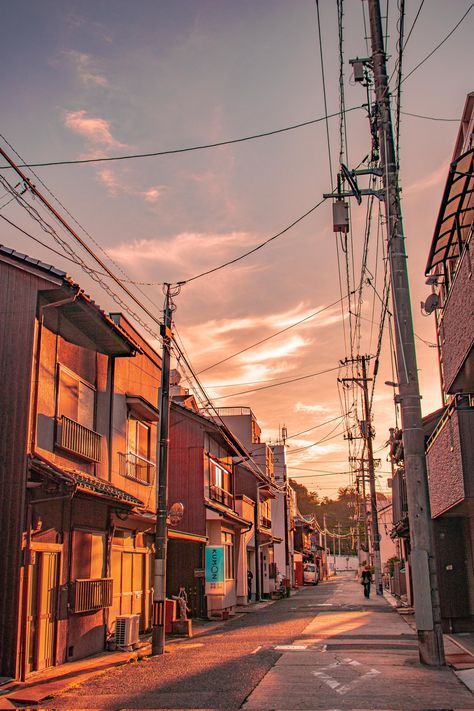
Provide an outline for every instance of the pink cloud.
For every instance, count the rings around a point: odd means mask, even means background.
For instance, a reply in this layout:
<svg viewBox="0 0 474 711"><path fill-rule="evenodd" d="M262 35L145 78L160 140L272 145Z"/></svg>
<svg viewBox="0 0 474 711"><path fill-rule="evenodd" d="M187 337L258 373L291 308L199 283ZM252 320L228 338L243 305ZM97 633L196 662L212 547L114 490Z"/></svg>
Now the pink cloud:
<svg viewBox="0 0 474 711"><path fill-rule="evenodd" d="M65 51L65 55L69 58L76 70L79 80L85 85L93 85L103 87L108 86L108 81L104 74L99 71L96 65L97 61L91 55L74 50Z"/></svg>
<svg viewBox="0 0 474 711"><path fill-rule="evenodd" d="M88 117L84 109L79 111L74 111L66 112L64 122L66 127L85 138L90 143L96 146L102 146L109 149L126 147L126 145L114 138L111 132L110 126L110 122L105 119L98 117Z"/></svg>

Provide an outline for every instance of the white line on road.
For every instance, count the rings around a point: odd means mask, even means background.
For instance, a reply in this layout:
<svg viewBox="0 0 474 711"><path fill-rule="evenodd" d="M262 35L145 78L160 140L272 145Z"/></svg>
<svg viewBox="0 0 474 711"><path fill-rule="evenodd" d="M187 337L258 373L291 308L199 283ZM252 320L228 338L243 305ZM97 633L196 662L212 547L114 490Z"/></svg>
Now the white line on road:
<svg viewBox="0 0 474 711"><path fill-rule="evenodd" d="M262 645L259 645L258 647L251 652L251 654L256 654L262 647Z"/></svg>
<svg viewBox="0 0 474 711"><path fill-rule="evenodd" d="M303 651L307 649L307 645L279 645L274 647L274 649L280 651Z"/></svg>

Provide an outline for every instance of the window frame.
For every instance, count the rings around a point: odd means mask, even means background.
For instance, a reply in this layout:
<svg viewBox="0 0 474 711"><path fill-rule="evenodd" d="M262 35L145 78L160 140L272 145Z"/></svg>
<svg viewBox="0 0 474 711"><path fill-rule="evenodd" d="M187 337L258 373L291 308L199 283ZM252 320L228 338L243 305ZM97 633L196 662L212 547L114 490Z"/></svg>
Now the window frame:
<svg viewBox="0 0 474 711"><path fill-rule="evenodd" d="M56 416L58 420L63 416L68 418L85 428L95 432L96 422L96 406L97 402L96 398L97 388L91 383L86 380L62 363L57 362L57 382L56 405ZM61 397L62 385L61 374L63 373L68 377L76 381L79 384L77 402L77 416L73 417L62 411L61 404ZM80 385L92 392L93 403L91 417L91 421L86 424L80 421Z"/></svg>

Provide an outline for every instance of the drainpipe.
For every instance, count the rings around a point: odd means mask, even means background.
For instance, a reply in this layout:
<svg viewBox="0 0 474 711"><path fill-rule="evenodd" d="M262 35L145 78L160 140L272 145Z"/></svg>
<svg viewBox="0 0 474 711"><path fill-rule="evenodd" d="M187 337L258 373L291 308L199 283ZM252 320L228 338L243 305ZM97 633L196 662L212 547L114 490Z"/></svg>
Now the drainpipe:
<svg viewBox="0 0 474 711"><path fill-rule="evenodd" d="M255 586L256 601L260 601L260 592L261 588L260 579L259 547L258 538L258 526L259 504L259 490L257 485L257 498L256 504L254 510L254 526L255 548L255 572L256 588Z"/></svg>

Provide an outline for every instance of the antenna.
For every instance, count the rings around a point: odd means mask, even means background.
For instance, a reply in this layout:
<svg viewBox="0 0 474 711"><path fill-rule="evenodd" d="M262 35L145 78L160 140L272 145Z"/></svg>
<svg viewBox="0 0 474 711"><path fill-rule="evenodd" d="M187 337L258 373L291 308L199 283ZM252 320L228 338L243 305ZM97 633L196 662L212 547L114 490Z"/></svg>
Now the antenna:
<svg viewBox="0 0 474 711"><path fill-rule="evenodd" d="M428 315L432 314L434 310L440 307L439 302L439 297L437 293L431 293L424 302L421 302L421 306L424 313Z"/></svg>

